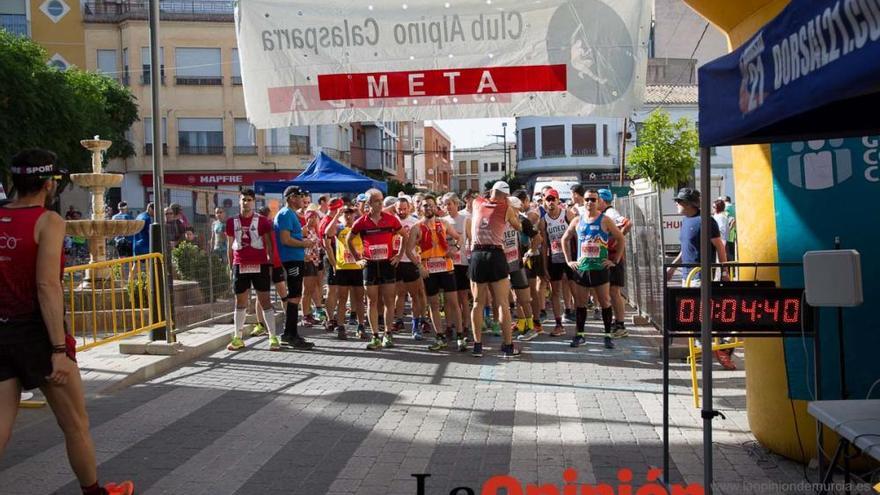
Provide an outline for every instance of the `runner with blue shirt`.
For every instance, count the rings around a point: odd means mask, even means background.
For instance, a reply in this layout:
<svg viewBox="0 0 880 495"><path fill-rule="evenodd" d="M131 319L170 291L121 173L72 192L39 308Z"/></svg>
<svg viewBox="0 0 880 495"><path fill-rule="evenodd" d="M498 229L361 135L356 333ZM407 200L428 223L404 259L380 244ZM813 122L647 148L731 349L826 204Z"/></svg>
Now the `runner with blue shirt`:
<svg viewBox="0 0 880 495"><path fill-rule="evenodd" d="M274 230L280 256L287 278L287 295L286 316L284 332L281 338L281 345L303 350L313 349L314 345L298 335L298 319L299 305L302 293L304 271L305 249L315 246L312 241L303 239L302 227L296 211L302 208L302 198L306 193L296 186L289 186L282 192L287 205L279 211L274 220Z"/></svg>

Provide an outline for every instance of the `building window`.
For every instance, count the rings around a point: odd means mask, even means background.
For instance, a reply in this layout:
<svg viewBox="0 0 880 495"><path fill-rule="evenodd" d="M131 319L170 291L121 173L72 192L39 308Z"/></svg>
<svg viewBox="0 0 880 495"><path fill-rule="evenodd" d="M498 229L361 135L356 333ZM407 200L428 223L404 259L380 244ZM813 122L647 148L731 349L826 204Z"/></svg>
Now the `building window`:
<svg viewBox="0 0 880 495"><path fill-rule="evenodd" d="M466 175L467 173L467 162L465 161L460 161L459 164L459 174L462 175Z"/></svg>
<svg viewBox="0 0 880 495"><path fill-rule="evenodd" d="M501 166L501 170L502 172L506 172L506 164L502 163Z"/></svg>
<svg viewBox="0 0 880 495"><path fill-rule="evenodd" d="M469 188L473 191L479 192L481 189L480 190L479 180L477 179L471 179L471 188Z"/></svg>
<svg viewBox="0 0 880 495"><path fill-rule="evenodd" d="M521 131L522 158L524 159L535 158L536 154L535 133L535 128L526 128Z"/></svg>
<svg viewBox="0 0 880 495"><path fill-rule="evenodd" d="M422 139L415 139L415 150L421 150L422 148Z"/></svg>
<svg viewBox="0 0 880 495"><path fill-rule="evenodd" d="M222 85L221 61L221 48L175 48L175 82L180 85Z"/></svg>
<svg viewBox="0 0 880 495"><path fill-rule="evenodd" d="M153 148L153 134L152 119L148 117L144 119L144 155L151 155ZM165 117L162 117L161 126L162 145L163 155L167 155L167 121Z"/></svg>
<svg viewBox="0 0 880 495"><path fill-rule="evenodd" d="M464 192L467 188L467 180L459 180L459 192Z"/></svg>
<svg viewBox="0 0 880 495"><path fill-rule="evenodd" d="M130 82L129 77L129 69L128 52L128 48L123 48L122 53L122 63L123 67L122 76L122 84L128 86Z"/></svg>
<svg viewBox="0 0 880 495"><path fill-rule="evenodd" d="M241 85L242 83L240 63L239 52L237 48L232 48L232 85Z"/></svg>
<svg viewBox="0 0 880 495"><path fill-rule="evenodd" d="M223 134L223 118L178 118L178 142L180 154L197 155L220 155L224 153Z"/></svg>
<svg viewBox="0 0 880 495"><path fill-rule="evenodd" d="M117 66L117 51L112 49L99 49L97 52L97 71L107 75L112 78L117 79L119 78Z"/></svg>
<svg viewBox="0 0 880 495"><path fill-rule="evenodd" d="M488 172L489 170L489 166L488 162L486 162L483 164L484 168L484 172Z"/></svg>
<svg viewBox="0 0 880 495"><path fill-rule="evenodd" d="M603 144L604 156L611 156L611 151L609 147L608 130L608 124L603 124Z"/></svg>
<svg viewBox="0 0 880 495"><path fill-rule="evenodd" d="M498 172L499 170L499 163L497 162L493 162L489 164L489 171L494 172Z"/></svg>
<svg viewBox="0 0 880 495"><path fill-rule="evenodd" d="M303 126L299 127L293 126L289 127L271 129L267 134L268 141L266 148L268 153L272 155L283 155L292 154L307 155L311 154L309 134L309 126Z"/></svg>
<svg viewBox="0 0 880 495"><path fill-rule="evenodd" d="M597 155L596 124L581 124L579 125L572 125L572 156L593 156Z"/></svg>
<svg viewBox="0 0 880 495"><path fill-rule="evenodd" d="M479 161L477 160L471 160L470 165L471 174L478 174L479 172Z"/></svg>
<svg viewBox="0 0 880 495"><path fill-rule="evenodd" d="M143 85L147 85L151 84L151 56L149 47L141 47L141 53L142 71L141 82ZM165 75L164 70L165 66L164 53L164 47L160 47L160 73L161 83L165 84Z"/></svg>
<svg viewBox="0 0 880 495"><path fill-rule="evenodd" d="M237 155L257 155L257 149L255 141L256 135L256 129L245 118L236 118L234 121L235 134L234 139L235 139L233 153Z"/></svg>
<svg viewBox="0 0 880 495"><path fill-rule="evenodd" d="M542 147L541 157L558 157L565 156L565 129L563 125L556 125L554 126L541 126Z"/></svg>

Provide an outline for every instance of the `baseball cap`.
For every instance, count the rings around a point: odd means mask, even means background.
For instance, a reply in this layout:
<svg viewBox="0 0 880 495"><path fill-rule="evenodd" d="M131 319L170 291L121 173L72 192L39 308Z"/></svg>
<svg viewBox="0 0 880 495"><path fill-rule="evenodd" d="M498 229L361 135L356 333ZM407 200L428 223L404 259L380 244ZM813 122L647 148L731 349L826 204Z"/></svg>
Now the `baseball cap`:
<svg viewBox="0 0 880 495"><path fill-rule="evenodd" d="M332 200L331 200L328 205L329 210L336 210L343 207L344 205L344 201L340 198L336 198Z"/></svg>
<svg viewBox="0 0 880 495"><path fill-rule="evenodd" d="M678 191L677 195L673 198L675 202L689 203L695 206L699 206L700 197L700 193L698 190L689 188L683 188Z"/></svg>
<svg viewBox="0 0 880 495"><path fill-rule="evenodd" d="M412 204L412 199L409 195L403 194L398 196L398 202L402 202L400 201L406 202Z"/></svg>
<svg viewBox="0 0 880 495"><path fill-rule="evenodd" d="M360 193L356 198L356 202L365 202L367 201L367 197L365 193Z"/></svg>
<svg viewBox="0 0 880 495"><path fill-rule="evenodd" d="M53 164L37 165L25 165L11 166L10 171L13 176L26 177L39 177L62 176L68 175L68 170L61 168L56 164L52 163Z"/></svg>
<svg viewBox="0 0 880 495"><path fill-rule="evenodd" d="M545 197L554 197L559 200L559 193L554 189L552 188L547 190L544 194Z"/></svg>
<svg viewBox="0 0 880 495"><path fill-rule="evenodd" d="M299 186L288 186L288 187L284 189L283 196L285 198L287 198L293 195L302 195L303 192Z"/></svg>
<svg viewBox="0 0 880 495"><path fill-rule="evenodd" d="M604 189L599 189L597 192L599 197L603 200L607 202L608 201L612 201L613 199L613 193L608 189L602 188Z"/></svg>
<svg viewBox="0 0 880 495"><path fill-rule="evenodd" d="M506 194L510 194L510 188L507 182L503 181L498 181L493 184L491 190L497 190L501 192Z"/></svg>

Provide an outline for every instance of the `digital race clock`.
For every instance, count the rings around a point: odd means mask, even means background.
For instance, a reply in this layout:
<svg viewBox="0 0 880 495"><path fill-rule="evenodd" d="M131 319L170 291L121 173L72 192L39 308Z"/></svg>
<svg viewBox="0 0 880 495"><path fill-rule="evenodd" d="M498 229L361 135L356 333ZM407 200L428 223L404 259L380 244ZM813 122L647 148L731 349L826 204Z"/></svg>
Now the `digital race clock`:
<svg viewBox="0 0 880 495"><path fill-rule="evenodd" d="M804 329L810 333L809 325L804 325L806 305L801 288L752 287L712 287L711 314L714 333L744 332L749 333L799 333ZM668 333L675 334L696 334L700 333L703 314L699 288L667 288L665 325Z"/></svg>

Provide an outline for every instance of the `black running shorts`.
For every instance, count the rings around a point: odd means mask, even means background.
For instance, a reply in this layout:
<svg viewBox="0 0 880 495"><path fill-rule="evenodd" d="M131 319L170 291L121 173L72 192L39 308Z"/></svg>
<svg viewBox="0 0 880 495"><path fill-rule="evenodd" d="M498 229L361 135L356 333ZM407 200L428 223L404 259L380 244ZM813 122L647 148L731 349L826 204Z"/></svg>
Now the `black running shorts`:
<svg viewBox="0 0 880 495"><path fill-rule="evenodd" d="M508 264L501 246L495 249L475 249L471 255L468 274L471 281L477 283L493 283L508 277Z"/></svg>
<svg viewBox="0 0 880 495"><path fill-rule="evenodd" d="M288 298L300 298L302 294L303 280L303 271L304 261L287 261L283 263L287 281Z"/></svg>
<svg viewBox="0 0 880 495"><path fill-rule="evenodd" d="M364 284L363 271L360 269L345 269L343 270L336 270L334 278L337 286L354 287L362 287Z"/></svg>
<svg viewBox="0 0 880 495"><path fill-rule="evenodd" d="M470 290L470 280L468 276L468 265L454 265L454 273L456 289L458 291L466 290Z"/></svg>
<svg viewBox="0 0 880 495"><path fill-rule="evenodd" d="M542 277L544 273L544 262L545 258L541 255L537 255L529 258L531 262L531 267L525 267L527 278L531 279L534 278Z"/></svg>
<svg viewBox="0 0 880 495"><path fill-rule="evenodd" d="M268 292L271 286L270 279L270 273L271 265L267 264L260 265L260 272L250 273L239 273L240 269L240 265L233 265L233 286L235 294L240 294L248 291L251 287L258 292Z"/></svg>
<svg viewBox="0 0 880 495"><path fill-rule="evenodd" d="M3 329L4 333L9 332L0 343L0 381L12 379L17 379L23 389L28 390L42 386L47 383L46 377L52 373L52 361L53 348L46 328L42 322L32 322L11 330ZM67 348L67 356L75 362L75 352L76 342L71 336L66 335L65 343Z"/></svg>
<svg viewBox="0 0 880 495"><path fill-rule="evenodd" d="M451 272L432 273L424 280L425 292L428 297L432 297L438 295L441 289L448 294L456 291L456 288L454 272L450 271Z"/></svg>
<svg viewBox="0 0 880 495"><path fill-rule="evenodd" d="M271 271L271 280L273 284L281 283L286 281L286 273L283 266L279 267L272 266Z"/></svg>
<svg viewBox="0 0 880 495"><path fill-rule="evenodd" d="M602 269L600 270L580 271L574 272L575 280L581 286L589 288L596 287L609 283L609 269Z"/></svg>
<svg viewBox="0 0 880 495"><path fill-rule="evenodd" d="M528 289L529 285L528 278L524 269L521 269L510 272L511 288L515 290Z"/></svg>
<svg viewBox="0 0 880 495"><path fill-rule="evenodd" d="M548 268L548 273L551 281L553 282L562 280L564 275L570 279L570 280L574 280L576 277L572 272L569 266L565 263L556 263L550 262Z"/></svg>
<svg viewBox="0 0 880 495"><path fill-rule="evenodd" d="M417 281L421 278L418 268L414 263L408 262L400 262L396 268L396 281L398 282L409 283Z"/></svg>
<svg viewBox="0 0 880 495"><path fill-rule="evenodd" d="M396 282L396 268L389 260L379 261L368 260L366 266L363 270L363 284L366 286L374 285L393 284Z"/></svg>
<svg viewBox="0 0 880 495"><path fill-rule="evenodd" d="M617 287L625 287L625 259L621 259L621 262L615 266L610 268L609 272L610 274L610 285Z"/></svg>

